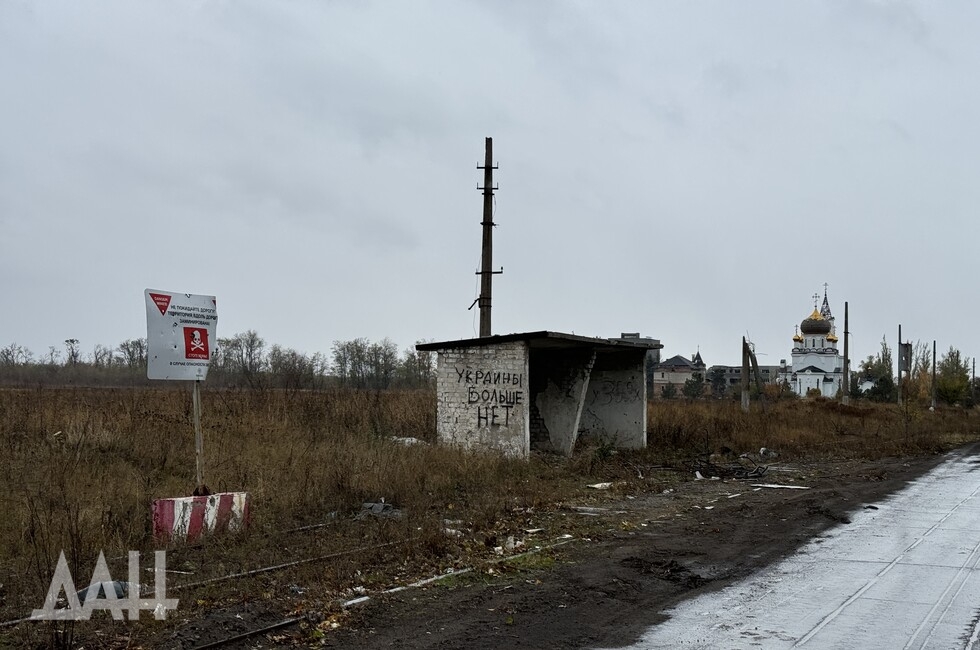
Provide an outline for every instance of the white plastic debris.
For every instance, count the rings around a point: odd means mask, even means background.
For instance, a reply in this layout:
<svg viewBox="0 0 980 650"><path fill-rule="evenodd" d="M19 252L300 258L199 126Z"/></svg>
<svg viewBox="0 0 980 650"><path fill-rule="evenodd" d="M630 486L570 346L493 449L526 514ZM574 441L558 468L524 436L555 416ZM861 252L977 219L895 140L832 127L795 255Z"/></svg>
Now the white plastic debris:
<svg viewBox="0 0 980 650"><path fill-rule="evenodd" d="M587 487L594 489L601 490L606 490L612 487L613 483L611 482L604 482L588 485Z"/></svg>
<svg viewBox="0 0 980 650"><path fill-rule="evenodd" d="M790 489L811 489L807 486L802 486L779 484L754 484L751 486L755 488Z"/></svg>

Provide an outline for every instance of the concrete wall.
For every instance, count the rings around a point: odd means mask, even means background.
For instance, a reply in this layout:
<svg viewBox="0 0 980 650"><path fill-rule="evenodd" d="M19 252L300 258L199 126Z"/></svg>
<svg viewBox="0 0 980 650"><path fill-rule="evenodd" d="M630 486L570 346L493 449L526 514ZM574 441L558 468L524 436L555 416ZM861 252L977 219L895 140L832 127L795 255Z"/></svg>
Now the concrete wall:
<svg viewBox="0 0 980 650"><path fill-rule="evenodd" d="M514 456L526 457L530 447L529 423L528 370L529 359L527 343L520 341L487 346L452 348L439 351L437 358L437 433L442 442L473 448L495 449Z"/></svg>
<svg viewBox="0 0 980 650"><path fill-rule="evenodd" d="M645 351L629 351L603 352L599 351L592 369L579 426L579 435L608 441L621 448L641 448L646 446L646 410L647 402L644 369Z"/></svg>
<svg viewBox="0 0 980 650"><path fill-rule="evenodd" d="M530 367L532 372L532 399L536 414L540 417L535 419L535 447L571 455L578 435L580 419L596 353L589 350L532 351ZM547 436L540 436L539 427Z"/></svg>

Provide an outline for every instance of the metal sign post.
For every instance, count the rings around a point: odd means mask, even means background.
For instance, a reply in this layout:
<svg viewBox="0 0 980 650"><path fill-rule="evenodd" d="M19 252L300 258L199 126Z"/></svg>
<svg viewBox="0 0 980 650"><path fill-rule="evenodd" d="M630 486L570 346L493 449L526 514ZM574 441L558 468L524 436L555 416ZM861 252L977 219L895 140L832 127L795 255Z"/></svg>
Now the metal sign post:
<svg viewBox="0 0 980 650"><path fill-rule="evenodd" d="M203 477L203 435L201 427L201 408L200 385L206 378L210 360L216 344L216 297L168 292L146 289L145 296L147 315L147 375L149 379L164 380L185 380L194 382L192 393L195 436L196 480L195 496L202 496L210 494Z"/></svg>
<svg viewBox="0 0 980 650"><path fill-rule="evenodd" d="M196 464L196 480L197 486L194 493L196 496L206 495L209 491L204 482L203 473L203 437L201 425L200 381L195 381L193 388L193 413L195 432Z"/></svg>

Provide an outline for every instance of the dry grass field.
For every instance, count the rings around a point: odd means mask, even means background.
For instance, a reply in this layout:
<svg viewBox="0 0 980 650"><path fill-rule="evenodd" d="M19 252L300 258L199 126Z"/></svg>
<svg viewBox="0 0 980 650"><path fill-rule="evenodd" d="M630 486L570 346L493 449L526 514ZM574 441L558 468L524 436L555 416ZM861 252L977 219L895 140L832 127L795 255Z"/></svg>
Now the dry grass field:
<svg viewBox="0 0 980 650"><path fill-rule="evenodd" d="M185 616L235 600L274 600L284 590L298 591L327 618L352 585L381 586L455 566L475 555L492 555L498 536L517 525L536 525L568 500L587 494L589 482L614 481L619 494L659 490L690 476L687 463L704 450L750 452L766 447L778 451L780 463L809 458L868 458L931 454L980 438L980 415L970 411L872 405L844 407L829 401L786 401L744 415L733 402L658 402L649 406L647 450L620 453L604 446L583 446L571 459L536 453L526 462L440 446L435 443L435 395L430 391L203 391L203 424L205 437L205 479L212 491L249 491L254 507L249 533L169 551L170 584ZM0 389L0 622L23 618L43 602L59 552L64 551L78 583L86 582L101 549L115 575L125 576L126 550L152 551L150 504L154 498L189 495L194 486L194 439L189 386L166 388L52 388ZM32 623L0 628L0 647L65 645L84 637L87 647L117 647L160 635L162 624L147 616L136 625L100 620L74 626ZM193 587L188 583L312 557L324 558L283 571ZM400 518L358 517L362 503L384 500L400 510ZM551 531L560 532L579 524L564 520L552 522ZM413 437L431 444L402 445L393 437ZM447 527L467 529L465 540L446 533Z"/></svg>

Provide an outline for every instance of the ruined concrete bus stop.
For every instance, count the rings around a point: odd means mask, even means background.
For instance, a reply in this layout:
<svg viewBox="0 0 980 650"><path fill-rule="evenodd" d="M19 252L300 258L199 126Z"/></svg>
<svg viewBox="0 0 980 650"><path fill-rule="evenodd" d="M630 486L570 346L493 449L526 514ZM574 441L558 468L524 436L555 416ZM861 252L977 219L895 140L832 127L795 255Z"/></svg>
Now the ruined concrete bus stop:
<svg viewBox="0 0 980 650"><path fill-rule="evenodd" d="M437 430L440 441L465 447L498 450L509 455L526 457L532 449L549 450L570 456L579 438L595 438L622 448L641 448L646 446L646 396L645 363L648 350L662 348L656 340L633 338L606 339L542 331L416 345L417 350L437 352Z"/></svg>

